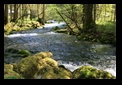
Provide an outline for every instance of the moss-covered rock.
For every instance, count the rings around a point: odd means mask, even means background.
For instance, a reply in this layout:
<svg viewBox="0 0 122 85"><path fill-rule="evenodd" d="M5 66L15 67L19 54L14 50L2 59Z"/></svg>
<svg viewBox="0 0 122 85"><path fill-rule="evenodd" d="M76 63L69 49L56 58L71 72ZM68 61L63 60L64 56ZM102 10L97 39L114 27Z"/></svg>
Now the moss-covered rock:
<svg viewBox="0 0 122 85"><path fill-rule="evenodd" d="M35 55L24 58L18 62L16 66L15 67L15 71L16 71L20 74L21 74L27 79L58 79L56 78L65 79L70 79L72 74L71 71L64 69L66 68L58 67L58 62L57 62L53 59L51 58L52 54L53 53L47 52L41 52L37 54L35 54Z"/></svg>
<svg viewBox="0 0 122 85"><path fill-rule="evenodd" d="M27 50L24 49L20 50L12 48L10 48L6 50L6 52L12 54L12 57L26 57L31 55L31 53Z"/></svg>
<svg viewBox="0 0 122 85"><path fill-rule="evenodd" d="M32 54L27 50L23 49L24 50L20 50L16 53L19 54L22 56L20 57L26 57Z"/></svg>
<svg viewBox="0 0 122 85"><path fill-rule="evenodd" d="M13 65L11 64L4 64L4 79L24 79L21 75L14 71L13 70Z"/></svg>
<svg viewBox="0 0 122 85"><path fill-rule="evenodd" d="M57 66L58 63L54 60L50 58L48 57L50 56L45 57L47 56L44 56L44 54L47 55L43 52L37 54L36 55L27 57L22 59L23 60L19 60L21 61L17 63L19 64L16 65L16 71L21 74L26 78L28 79L29 78L34 78L38 72L39 72L41 68L46 67L44 66L49 65L53 67L53 66ZM50 52L49 54L46 52L49 56Z"/></svg>
<svg viewBox="0 0 122 85"><path fill-rule="evenodd" d="M34 55L36 56L40 56L44 58L47 57L51 58L53 55L51 52L41 52Z"/></svg>
<svg viewBox="0 0 122 85"><path fill-rule="evenodd" d="M76 79L115 79L115 77L111 74L107 72L102 70L98 70L94 68L91 66L82 66L77 69L73 71L73 77L71 78Z"/></svg>
<svg viewBox="0 0 122 85"><path fill-rule="evenodd" d="M72 72L64 67L57 66L59 67L56 66L52 67L48 65L44 67L45 68L40 69L39 74L36 78L39 78L41 75L41 79L71 79L72 75Z"/></svg>
<svg viewBox="0 0 122 85"><path fill-rule="evenodd" d="M67 29L59 29L55 31L58 33L68 33Z"/></svg>
<svg viewBox="0 0 122 85"><path fill-rule="evenodd" d="M41 26L39 22L35 21L34 21L32 22L31 23L33 28L36 28Z"/></svg>

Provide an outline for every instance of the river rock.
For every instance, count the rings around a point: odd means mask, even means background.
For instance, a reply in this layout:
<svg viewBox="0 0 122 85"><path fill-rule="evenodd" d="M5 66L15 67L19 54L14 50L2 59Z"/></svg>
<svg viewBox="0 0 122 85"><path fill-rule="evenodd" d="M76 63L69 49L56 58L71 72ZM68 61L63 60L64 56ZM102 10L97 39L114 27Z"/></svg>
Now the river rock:
<svg viewBox="0 0 122 85"><path fill-rule="evenodd" d="M91 66L82 66L77 69L73 71L73 77L71 78L76 79L115 79L115 77L111 74L106 71L100 70L98 70L94 68Z"/></svg>
<svg viewBox="0 0 122 85"><path fill-rule="evenodd" d="M13 70L13 65L11 64L4 64L4 79L23 79L23 77L19 74Z"/></svg>
<svg viewBox="0 0 122 85"><path fill-rule="evenodd" d="M31 55L31 54L28 50L22 49L23 50L19 50L12 48L10 48L4 51L8 53L7 55L5 52L5 56L11 56L12 54L12 57L26 57Z"/></svg>
<svg viewBox="0 0 122 85"><path fill-rule="evenodd" d="M50 58L54 55L50 52L41 52L34 55L37 56L41 56L42 58L49 57Z"/></svg>
<svg viewBox="0 0 122 85"><path fill-rule="evenodd" d="M18 62L16 66L15 65L15 69L18 73L23 75L25 79L58 79L56 78L65 79L63 78L67 79L71 78L71 72L63 68L58 67L58 63L54 60L51 58L50 58L52 55L52 53L48 52L41 52L32 56L27 56L29 57L24 58Z"/></svg>
<svg viewBox="0 0 122 85"><path fill-rule="evenodd" d="M72 75L72 72L69 70L65 68L54 66L56 67L52 67L48 65L43 68L41 69L40 70L37 77L34 79L71 79Z"/></svg>

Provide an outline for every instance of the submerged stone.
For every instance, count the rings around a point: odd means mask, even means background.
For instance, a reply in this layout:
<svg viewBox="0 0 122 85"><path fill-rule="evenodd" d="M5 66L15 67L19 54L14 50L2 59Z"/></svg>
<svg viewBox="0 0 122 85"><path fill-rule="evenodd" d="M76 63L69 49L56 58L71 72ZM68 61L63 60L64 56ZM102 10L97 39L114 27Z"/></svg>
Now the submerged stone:
<svg viewBox="0 0 122 85"><path fill-rule="evenodd" d="M20 50L12 48L10 48L6 50L7 53L12 54L12 57L26 57L31 55L31 54L28 50L24 49ZM9 55L5 54L7 55L5 56L11 56Z"/></svg>
<svg viewBox="0 0 122 85"><path fill-rule="evenodd" d="M21 50L17 52L18 55L19 53L21 57L26 57L32 54L27 50Z"/></svg>

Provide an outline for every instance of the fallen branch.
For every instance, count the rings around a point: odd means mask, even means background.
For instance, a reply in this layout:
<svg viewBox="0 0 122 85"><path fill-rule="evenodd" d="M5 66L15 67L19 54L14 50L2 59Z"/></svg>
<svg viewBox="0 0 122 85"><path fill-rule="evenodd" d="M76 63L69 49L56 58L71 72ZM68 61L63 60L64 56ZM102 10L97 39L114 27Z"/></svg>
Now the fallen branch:
<svg viewBox="0 0 122 85"><path fill-rule="evenodd" d="M72 29L68 24L64 18L58 10L56 9L57 12L61 17L64 21L68 27L68 32L69 30L70 34L74 34L73 30Z"/></svg>

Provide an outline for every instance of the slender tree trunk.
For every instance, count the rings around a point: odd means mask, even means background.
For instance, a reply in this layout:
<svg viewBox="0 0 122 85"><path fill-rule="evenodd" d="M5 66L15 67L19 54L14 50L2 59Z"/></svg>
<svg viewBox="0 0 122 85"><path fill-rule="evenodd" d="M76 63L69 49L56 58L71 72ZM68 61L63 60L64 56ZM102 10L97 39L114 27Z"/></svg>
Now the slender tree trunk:
<svg viewBox="0 0 122 85"><path fill-rule="evenodd" d="M12 4L10 4L10 20L14 19L13 18L13 17L12 10L13 12L12 8Z"/></svg>
<svg viewBox="0 0 122 85"><path fill-rule="evenodd" d="M24 15L24 4L22 4L22 16ZM22 24L24 21L24 17L22 17L22 20L23 21Z"/></svg>
<svg viewBox="0 0 122 85"><path fill-rule="evenodd" d="M43 20L42 24L44 25L45 19L45 4L43 4L43 14L42 18Z"/></svg>
<svg viewBox="0 0 122 85"><path fill-rule="evenodd" d="M17 22L18 14L18 4L14 4L14 22Z"/></svg>
<svg viewBox="0 0 122 85"><path fill-rule="evenodd" d="M110 21L114 20L113 19L113 8L111 11L111 20ZM111 5L111 9L112 7L114 5Z"/></svg>
<svg viewBox="0 0 122 85"><path fill-rule="evenodd" d="M5 8L4 15L4 24L7 24L8 22L8 4L5 4Z"/></svg>
<svg viewBox="0 0 122 85"><path fill-rule="evenodd" d="M116 5L115 3L115 7L114 16L114 23L116 20Z"/></svg>
<svg viewBox="0 0 122 85"><path fill-rule="evenodd" d="M37 4L37 16L39 20L39 4Z"/></svg>
<svg viewBox="0 0 122 85"><path fill-rule="evenodd" d="M106 4L104 5L105 7L105 12L104 17L104 21L106 21Z"/></svg>
<svg viewBox="0 0 122 85"><path fill-rule="evenodd" d="M94 4L94 18L93 22L94 20L94 26L96 23L95 24L96 20L96 4Z"/></svg>
<svg viewBox="0 0 122 85"><path fill-rule="evenodd" d="M69 34L74 34L73 30L72 29L68 24L64 18L58 10L56 9L57 12L61 17L64 21L68 27L67 30L68 28Z"/></svg>
<svg viewBox="0 0 122 85"><path fill-rule="evenodd" d="M20 11L20 16L22 16L22 5L24 4L21 4ZM24 17L21 17L21 26L23 22L22 18Z"/></svg>

